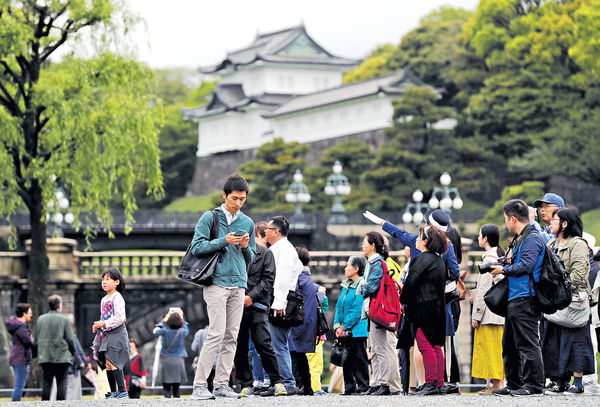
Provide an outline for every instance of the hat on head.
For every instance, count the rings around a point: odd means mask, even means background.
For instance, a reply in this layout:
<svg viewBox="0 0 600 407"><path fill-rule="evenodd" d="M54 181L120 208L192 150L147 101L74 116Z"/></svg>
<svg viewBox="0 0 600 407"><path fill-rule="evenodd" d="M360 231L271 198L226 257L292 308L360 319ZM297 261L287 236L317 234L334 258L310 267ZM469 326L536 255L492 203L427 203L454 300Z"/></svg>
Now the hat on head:
<svg viewBox="0 0 600 407"><path fill-rule="evenodd" d="M442 210L438 209L433 210L426 211L425 218L426 222L430 225L444 232L448 231L450 224L450 218L448 214Z"/></svg>
<svg viewBox="0 0 600 407"><path fill-rule="evenodd" d="M592 235L586 232L582 232L582 237L586 242L589 248L593 250L596 244L596 238Z"/></svg>
<svg viewBox="0 0 600 407"><path fill-rule="evenodd" d="M564 201L562 197L556 194L552 193L546 193L543 198L544 199L534 201L533 206L537 208L537 207L541 207L542 203L554 204L560 207L564 207Z"/></svg>

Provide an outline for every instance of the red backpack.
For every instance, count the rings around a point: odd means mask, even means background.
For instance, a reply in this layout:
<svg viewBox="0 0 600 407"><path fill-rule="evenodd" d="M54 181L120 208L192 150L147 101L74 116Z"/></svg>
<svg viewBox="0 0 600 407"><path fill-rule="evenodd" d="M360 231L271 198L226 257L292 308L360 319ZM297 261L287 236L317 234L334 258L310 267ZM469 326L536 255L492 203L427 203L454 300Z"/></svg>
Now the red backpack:
<svg viewBox="0 0 600 407"><path fill-rule="evenodd" d="M390 275L386 263L381 259L377 259L382 262L383 271L383 275L381 279L380 287L375 297L371 299L368 315L369 319L386 330L395 331L400 327L400 323L402 312L400 301L399 292L400 288L395 280Z"/></svg>

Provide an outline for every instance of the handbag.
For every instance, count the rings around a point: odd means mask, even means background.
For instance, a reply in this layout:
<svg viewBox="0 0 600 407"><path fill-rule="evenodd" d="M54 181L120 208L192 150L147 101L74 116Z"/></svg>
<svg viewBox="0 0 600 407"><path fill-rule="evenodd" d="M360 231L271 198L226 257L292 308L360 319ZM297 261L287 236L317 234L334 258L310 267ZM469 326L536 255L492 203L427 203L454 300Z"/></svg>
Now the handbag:
<svg viewBox="0 0 600 407"><path fill-rule="evenodd" d="M544 318L553 323L568 328L579 328L584 326L589 322L590 312L590 307L589 302L587 299L587 295L583 298L576 293L572 298L572 300L568 307L551 314L544 314Z"/></svg>
<svg viewBox="0 0 600 407"><path fill-rule="evenodd" d="M300 326L304 321L304 306L303 295L296 291L290 290L287 296L287 304L285 310L285 314L276 316L272 313L269 313L269 320L273 325L284 328Z"/></svg>
<svg viewBox="0 0 600 407"><path fill-rule="evenodd" d="M330 363L337 366L343 366L348 356L349 352L348 346L346 346L346 341L342 338L336 338L333 343L330 355Z"/></svg>
<svg viewBox="0 0 600 407"><path fill-rule="evenodd" d="M317 314L316 333L316 337L320 337L328 332L330 328L321 304L318 298L318 294L315 294L317 302Z"/></svg>
<svg viewBox="0 0 600 407"><path fill-rule="evenodd" d="M461 300L461 298L457 285L456 281L448 281L445 286L445 303L448 304Z"/></svg>
<svg viewBox="0 0 600 407"><path fill-rule="evenodd" d="M508 278L505 277L490 287L490 288L484 295L484 302L491 312L500 316L506 317L507 313L508 299L509 289Z"/></svg>
<svg viewBox="0 0 600 407"><path fill-rule="evenodd" d="M212 284L213 274L222 252L221 250L197 256L191 253L192 243L190 243L183 258L182 259L177 277L182 280L193 285L204 286L209 286ZM218 213L215 209L211 211L213 215L213 222L209 238L209 240L213 240L219 237L219 224Z"/></svg>

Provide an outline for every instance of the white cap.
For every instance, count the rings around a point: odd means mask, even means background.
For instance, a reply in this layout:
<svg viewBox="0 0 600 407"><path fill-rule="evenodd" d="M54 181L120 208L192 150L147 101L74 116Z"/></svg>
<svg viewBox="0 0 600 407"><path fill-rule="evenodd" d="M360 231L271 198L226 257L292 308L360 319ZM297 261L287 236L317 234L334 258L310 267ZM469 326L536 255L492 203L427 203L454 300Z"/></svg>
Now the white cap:
<svg viewBox="0 0 600 407"><path fill-rule="evenodd" d="M589 248L593 250L596 245L596 238L592 235L586 232L583 232L582 234L582 238L585 240L588 245Z"/></svg>

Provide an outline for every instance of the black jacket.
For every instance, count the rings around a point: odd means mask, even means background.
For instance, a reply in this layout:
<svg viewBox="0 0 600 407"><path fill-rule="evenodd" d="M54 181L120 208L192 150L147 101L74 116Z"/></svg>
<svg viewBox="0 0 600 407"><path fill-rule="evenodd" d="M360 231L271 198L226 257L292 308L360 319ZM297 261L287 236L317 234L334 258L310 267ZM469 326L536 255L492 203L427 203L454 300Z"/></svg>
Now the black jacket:
<svg viewBox="0 0 600 407"><path fill-rule="evenodd" d="M252 298L253 303L259 303L263 305L268 309L271 305L273 294L273 288L276 270L274 257L271 251L259 245L256 245L256 254L249 266L247 270L248 274L246 294Z"/></svg>
<svg viewBox="0 0 600 407"><path fill-rule="evenodd" d="M409 268L408 275L402 290L401 299L406 317L412 324L415 332L420 327L430 344L443 346L445 342L446 326L446 317L444 293L445 289L446 269L444 262L440 256L429 252L423 252L412 259Z"/></svg>

